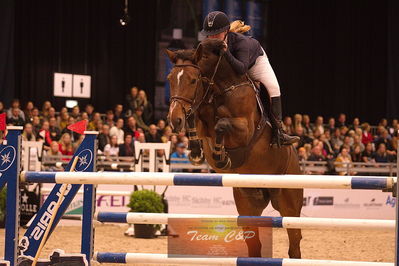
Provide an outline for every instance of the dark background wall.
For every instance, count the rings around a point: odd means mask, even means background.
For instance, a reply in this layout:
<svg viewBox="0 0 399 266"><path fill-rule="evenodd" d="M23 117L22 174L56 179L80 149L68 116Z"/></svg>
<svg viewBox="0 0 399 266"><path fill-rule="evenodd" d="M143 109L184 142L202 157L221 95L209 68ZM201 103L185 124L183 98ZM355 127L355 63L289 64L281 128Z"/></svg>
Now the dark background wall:
<svg viewBox="0 0 399 266"><path fill-rule="evenodd" d="M58 105L64 104L64 100L52 98L52 72L82 73L92 75L92 102L101 112L124 100L124 96L132 85L137 85L146 90L151 98L153 97L158 56L155 52L160 35L180 23L179 14L189 15L190 9L184 7L188 1L193 3L194 13L201 13L195 0L161 0L129 1L131 21L128 27L122 28L118 22L123 10L123 0L46 0L38 2L19 0L2 0L0 6L0 99L8 103L15 96L23 101L32 100L39 105L48 98ZM335 116L341 112L347 113L351 119L357 115L363 120L374 122L383 117L399 117L399 110L396 103L398 98L399 42L398 0L335 0L331 1L309 0L265 0L265 19L267 35L264 44L281 85L284 102L285 114L306 113L312 115ZM197 23L201 24L201 16L197 16Z"/></svg>

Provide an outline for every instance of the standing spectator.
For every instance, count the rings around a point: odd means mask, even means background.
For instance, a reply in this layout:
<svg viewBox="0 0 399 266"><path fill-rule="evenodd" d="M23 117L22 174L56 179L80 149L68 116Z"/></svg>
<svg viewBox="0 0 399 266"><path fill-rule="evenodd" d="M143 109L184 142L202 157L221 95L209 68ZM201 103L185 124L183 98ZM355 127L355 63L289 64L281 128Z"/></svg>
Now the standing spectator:
<svg viewBox="0 0 399 266"><path fill-rule="evenodd" d="M19 109L15 107L11 108L11 116L7 116L7 124L10 124L16 126L23 126L25 124L25 120L21 117L20 109Z"/></svg>
<svg viewBox="0 0 399 266"><path fill-rule="evenodd" d="M128 134L132 135L135 138L133 139L137 139L139 136L139 131L138 131L135 118L133 116L129 116L127 120L127 121L126 125L124 129L125 135Z"/></svg>
<svg viewBox="0 0 399 266"><path fill-rule="evenodd" d="M119 152L119 146L117 142L118 140L116 135L112 136L111 137L109 145L108 143L104 148L104 153L106 156L108 160L113 160L109 157L114 157L118 156Z"/></svg>
<svg viewBox="0 0 399 266"><path fill-rule="evenodd" d="M110 128L114 126L114 114L112 110L108 110L106 113L106 119L105 124L107 124Z"/></svg>
<svg viewBox="0 0 399 266"><path fill-rule="evenodd" d="M102 128L101 133L99 133L98 138L98 147L100 151L104 152L104 147L108 144L110 144L110 136L109 134L110 128L108 124L104 124Z"/></svg>
<svg viewBox="0 0 399 266"><path fill-rule="evenodd" d="M118 156L125 156L134 157L135 151L134 152L134 147L133 136L130 134L126 134L124 139L124 143L119 145L119 149Z"/></svg>
<svg viewBox="0 0 399 266"><path fill-rule="evenodd" d="M23 121L27 120L25 118L24 112L20 109L20 103L19 99L13 99L11 103L11 107L7 112L7 118L9 118L9 119L14 116L14 117L18 116L22 118ZM16 109L18 110L13 110Z"/></svg>
<svg viewBox="0 0 399 266"><path fill-rule="evenodd" d="M162 142L161 137L158 133L157 131L157 127L153 124L152 123L149 127L149 129L148 133L145 134L145 141L149 143L160 143Z"/></svg>
<svg viewBox="0 0 399 266"><path fill-rule="evenodd" d="M25 141L36 141L36 137L33 131L33 127L31 123L27 123L24 125L24 129L22 135L22 140Z"/></svg>
<svg viewBox="0 0 399 266"><path fill-rule="evenodd" d="M330 117L328 121L327 130L331 133L329 134L334 134L335 128L336 130L335 122L335 118L331 117Z"/></svg>
<svg viewBox="0 0 399 266"><path fill-rule="evenodd" d="M143 113L142 118L143 116L143 121L148 125L152 123L153 121L153 107L151 103L147 100L147 96L144 90L140 90L138 94L138 105L143 107Z"/></svg>
<svg viewBox="0 0 399 266"><path fill-rule="evenodd" d="M338 155L336 159L336 162L341 163L343 164L337 164L336 167L341 167L345 168L352 162L351 157L349 153L349 149L345 146L343 146L340 153ZM344 175L348 174L348 171L342 171L337 173L340 175ZM353 175L357 173L351 173Z"/></svg>
<svg viewBox="0 0 399 266"><path fill-rule="evenodd" d="M137 107L135 113L134 112L133 116L135 119L138 127L143 129L144 131L148 131L149 129L149 128L145 122L143 120L142 116L143 112L143 108L141 107Z"/></svg>
<svg viewBox="0 0 399 266"><path fill-rule="evenodd" d="M373 136L371 133L371 127L368 123L364 123L362 126L363 130L362 139L362 143L365 145L369 143L373 142L374 137Z"/></svg>
<svg viewBox="0 0 399 266"><path fill-rule="evenodd" d="M320 135L325 133L324 132L323 117L321 116L317 116L317 117L314 124L313 131L314 133L317 129L319 131Z"/></svg>
<svg viewBox="0 0 399 266"><path fill-rule="evenodd" d="M68 133L63 133L59 141L59 151L60 151L62 155L73 155L73 147L71 137L72 136Z"/></svg>
<svg viewBox="0 0 399 266"><path fill-rule="evenodd" d="M365 149L362 153L362 162L368 163L372 163L375 162L374 157L374 155L373 146L371 142L370 142L365 145Z"/></svg>
<svg viewBox="0 0 399 266"><path fill-rule="evenodd" d="M343 113L341 113L338 118L338 122L337 127L341 127L345 126L346 128L346 115Z"/></svg>
<svg viewBox="0 0 399 266"><path fill-rule="evenodd" d="M130 93L126 96L126 106L127 112L129 116L134 113L136 109L138 106L137 100L138 94L139 89L135 86L130 89Z"/></svg>
<svg viewBox="0 0 399 266"><path fill-rule="evenodd" d="M27 122L31 122L33 117L33 113L34 105L32 101L28 101L26 105L24 110L25 120Z"/></svg>
<svg viewBox="0 0 399 266"><path fill-rule="evenodd" d="M116 121L121 118L122 120L123 118L123 105L121 104L117 104L114 109L114 122L118 122Z"/></svg>
<svg viewBox="0 0 399 266"><path fill-rule="evenodd" d="M110 130L110 137L116 136L117 138L117 144L123 144L124 140L124 133L123 129L124 121L122 118L119 118L116 122L115 126L113 126Z"/></svg>
<svg viewBox="0 0 399 266"><path fill-rule="evenodd" d="M55 117L51 117L49 120L49 127L50 137L52 141L58 141L60 139L61 135L61 131L58 127L57 125L57 121Z"/></svg>

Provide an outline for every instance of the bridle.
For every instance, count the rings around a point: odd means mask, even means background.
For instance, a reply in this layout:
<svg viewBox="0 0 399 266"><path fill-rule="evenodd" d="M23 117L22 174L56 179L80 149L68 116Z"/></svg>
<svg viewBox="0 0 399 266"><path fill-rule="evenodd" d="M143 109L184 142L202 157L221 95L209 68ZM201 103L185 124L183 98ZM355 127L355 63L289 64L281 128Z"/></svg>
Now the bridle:
<svg viewBox="0 0 399 266"><path fill-rule="evenodd" d="M208 78L204 77L202 77L202 74L200 69L197 65L193 64L177 64L173 66L173 68L178 67L191 67L195 68L200 71L197 77L196 80L197 85L196 86L194 95L194 99L190 99L186 97L175 95L170 97L171 101L171 105L173 102L177 102L181 104L186 117L187 118L189 117L197 111L206 98L210 90L210 89L214 84L214 78L216 74L220 64L221 60L223 54L220 54L216 65L213 74L210 79L206 90L204 94L200 100L196 102L198 91L198 86L203 85L199 83L204 79L204 80L208 80ZM189 105L189 107L187 111L186 112L185 105Z"/></svg>

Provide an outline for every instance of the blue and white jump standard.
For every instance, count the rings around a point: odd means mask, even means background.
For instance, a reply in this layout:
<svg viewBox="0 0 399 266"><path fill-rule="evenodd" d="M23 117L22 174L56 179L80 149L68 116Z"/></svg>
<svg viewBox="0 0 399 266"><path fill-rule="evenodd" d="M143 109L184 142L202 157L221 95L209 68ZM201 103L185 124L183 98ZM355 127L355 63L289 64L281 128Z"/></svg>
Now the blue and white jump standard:
<svg viewBox="0 0 399 266"><path fill-rule="evenodd" d="M21 182L44 183L54 183L61 184L65 183L72 184L105 184L148 185L185 186L212 186L235 187L277 188L299 188L340 189L362 189L377 190L392 189L394 185L394 177L331 176L325 175L266 175L244 174L206 174L198 173L183 174L156 172L129 172L125 173L121 172L21 172Z"/></svg>

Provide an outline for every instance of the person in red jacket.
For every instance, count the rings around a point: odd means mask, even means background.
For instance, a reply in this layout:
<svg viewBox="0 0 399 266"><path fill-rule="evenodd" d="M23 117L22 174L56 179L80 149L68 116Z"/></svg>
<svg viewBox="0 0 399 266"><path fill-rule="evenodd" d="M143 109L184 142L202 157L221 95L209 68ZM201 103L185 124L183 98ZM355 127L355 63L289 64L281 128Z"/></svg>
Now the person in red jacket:
<svg viewBox="0 0 399 266"><path fill-rule="evenodd" d="M368 123L364 123L362 127L363 129L362 138L362 142L365 146L366 145L369 143L373 142L374 137L373 136L371 133L371 128L369 124Z"/></svg>

